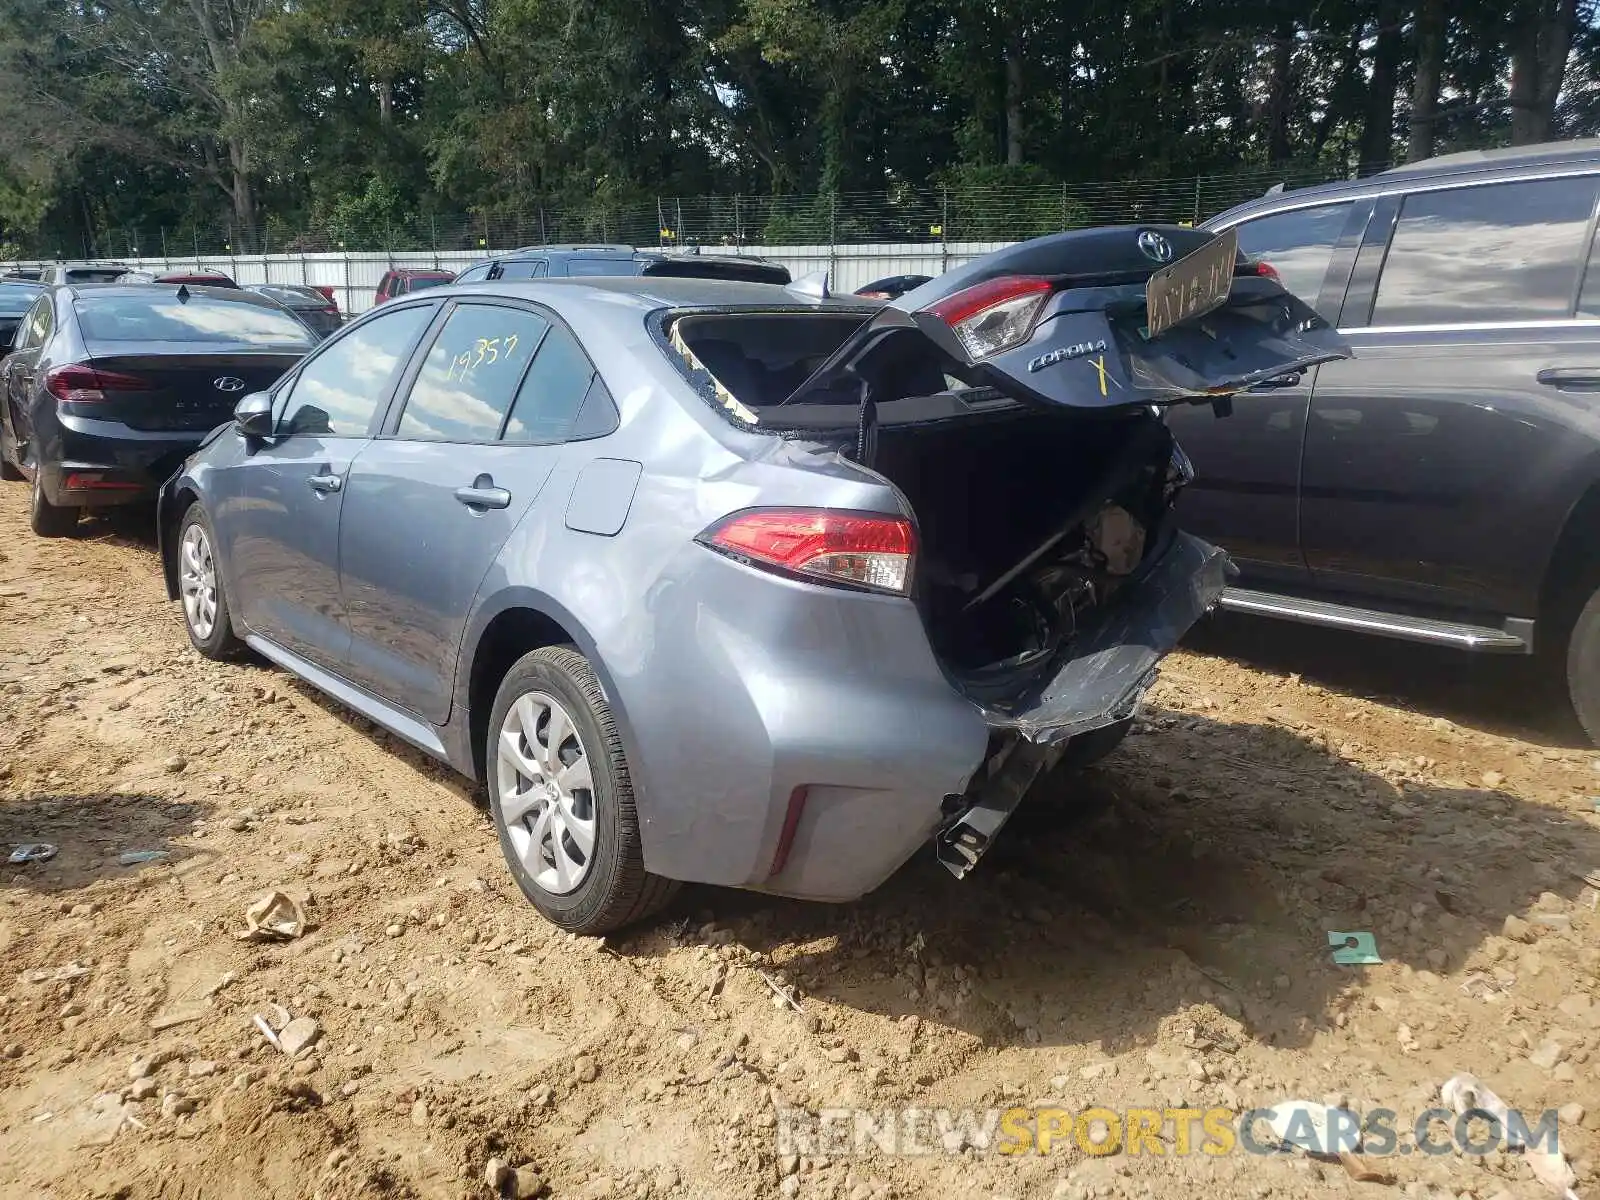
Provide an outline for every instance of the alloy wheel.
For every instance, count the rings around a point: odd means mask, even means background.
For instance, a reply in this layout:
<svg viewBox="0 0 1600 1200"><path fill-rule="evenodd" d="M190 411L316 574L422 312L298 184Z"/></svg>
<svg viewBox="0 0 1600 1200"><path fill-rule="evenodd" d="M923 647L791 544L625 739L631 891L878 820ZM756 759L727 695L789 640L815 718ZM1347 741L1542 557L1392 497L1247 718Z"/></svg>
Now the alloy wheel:
<svg viewBox="0 0 1600 1200"><path fill-rule="evenodd" d="M215 626L217 611L216 571L208 537L203 526L197 522L188 526L181 541L179 566L180 588L186 619L196 638L203 641L210 637Z"/></svg>
<svg viewBox="0 0 1600 1200"><path fill-rule="evenodd" d="M596 832L596 815L590 759L570 715L558 700L543 692L530 692L519 697L506 713L498 738L497 773L500 814L516 855L536 885L550 894L561 895L575 891L592 870Z"/></svg>

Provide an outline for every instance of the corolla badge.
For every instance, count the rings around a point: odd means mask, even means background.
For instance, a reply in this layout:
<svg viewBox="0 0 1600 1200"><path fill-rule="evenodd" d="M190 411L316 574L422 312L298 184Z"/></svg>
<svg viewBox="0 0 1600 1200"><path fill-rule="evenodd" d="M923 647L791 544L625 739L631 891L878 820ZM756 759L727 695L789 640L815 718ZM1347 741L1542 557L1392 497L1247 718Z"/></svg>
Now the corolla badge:
<svg viewBox="0 0 1600 1200"><path fill-rule="evenodd" d="M1104 352L1107 348L1107 342L1103 339L1056 348L1028 361L1027 368L1028 372L1036 372L1061 362L1098 352Z"/></svg>
<svg viewBox="0 0 1600 1200"><path fill-rule="evenodd" d="M234 393L243 391L246 385L241 378L230 376L223 376L214 379L213 385L217 390L228 393Z"/></svg>
<svg viewBox="0 0 1600 1200"><path fill-rule="evenodd" d="M1171 243L1162 235L1152 230L1144 230L1139 233L1137 239L1138 248L1147 258L1156 263L1162 264L1172 261L1174 253Z"/></svg>

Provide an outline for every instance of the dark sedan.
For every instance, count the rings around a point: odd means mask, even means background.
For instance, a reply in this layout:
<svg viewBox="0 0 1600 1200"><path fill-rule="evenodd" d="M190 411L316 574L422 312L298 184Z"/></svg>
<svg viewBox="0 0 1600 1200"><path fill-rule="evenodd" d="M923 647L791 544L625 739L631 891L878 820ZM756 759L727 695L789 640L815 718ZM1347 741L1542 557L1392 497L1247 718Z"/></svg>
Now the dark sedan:
<svg viewBox="0 0 1600 1200"><path fill-rule="evenodd" d="M321 340L341 327L342 319L339 309L332 299L317 288L307 285L285 284L247 284L245 289L273 300L289 310L309 327Z"/></svg>
<svg viewBox="0 0 1600 1200"><path fill-rule="evenodd" d="M13 352L0 367L0 477L32 482L31 527L42 536L66 536L74 530L82 509L153 500L159 486L213 427L228 420L239 397L268 387L314 346L316 339L304 325L273 301L241 290L137 285L61 285L40 294L25 316Z"/></svg>
<svg viewBox="0 0 1600 1200"><path fill-rule="evenodd" d="M18 326L24 316L44 291L44 286L19 280L0 279L0 354L8 352L12 346Z"/></svg>

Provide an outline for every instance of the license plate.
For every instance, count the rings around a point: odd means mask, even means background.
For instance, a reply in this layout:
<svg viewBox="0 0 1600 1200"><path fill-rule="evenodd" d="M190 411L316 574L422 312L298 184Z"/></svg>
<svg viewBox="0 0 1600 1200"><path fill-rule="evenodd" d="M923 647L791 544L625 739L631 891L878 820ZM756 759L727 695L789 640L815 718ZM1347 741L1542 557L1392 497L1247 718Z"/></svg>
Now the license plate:
<svg viewBox="0 0 1600 1200"><path fill-rule="evenodd" d="M1153 273L1147 283L1147 328L1149 337L1155 337L1176 325L1203 316L1225 304L1230 293L1237 256L1237 229L1230 229L1204 246L1174 263Z"/></svg>

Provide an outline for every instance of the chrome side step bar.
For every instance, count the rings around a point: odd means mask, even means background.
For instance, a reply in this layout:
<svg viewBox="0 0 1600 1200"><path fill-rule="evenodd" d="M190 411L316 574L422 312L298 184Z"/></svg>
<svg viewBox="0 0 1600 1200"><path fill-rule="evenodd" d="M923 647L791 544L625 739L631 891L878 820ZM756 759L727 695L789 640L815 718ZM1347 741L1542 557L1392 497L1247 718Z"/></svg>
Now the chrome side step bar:
<svg viewBox="0 0 1600 1200"><path fill-rule="evenodd" d="M1532 654L1534 621L1508 617L1501 628L1472 625L1365 609L1323 601L1247 589L1227 588L1218 602L1220 609L1464 650L1489 653Z"/></svg>

